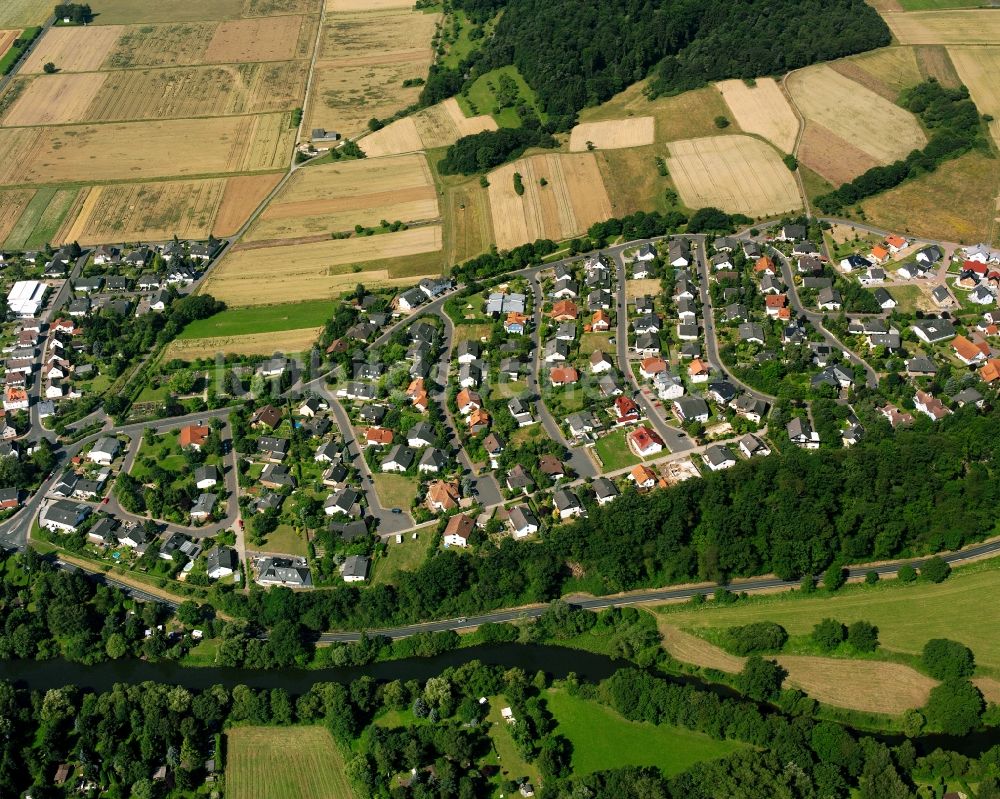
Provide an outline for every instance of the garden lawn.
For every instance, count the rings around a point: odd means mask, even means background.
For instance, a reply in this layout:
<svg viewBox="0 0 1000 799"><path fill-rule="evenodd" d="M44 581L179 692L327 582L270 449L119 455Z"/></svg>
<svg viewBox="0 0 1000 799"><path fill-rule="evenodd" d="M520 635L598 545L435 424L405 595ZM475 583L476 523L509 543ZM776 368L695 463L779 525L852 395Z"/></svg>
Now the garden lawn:
<svg viewBox="0 0 1000 799"><path fill-rule="evenodd" d="M619 430L601 437L596 441L595 449L601 461L604 465L603 471L608 472L633 466L642 461L632 453L625 440L626 430Z"/></svg>
<svg viewBox="0 0 1000 799"><path fill-rule="evenodd" d="M896 310L901 313L912 314L918 309L918 305L923 295L919 287L915 285L893 285L885 288L888 292L898 304Z"/></svg>
<svg viewBox="0 0 1000 799"><path fill-rule="evenodd" d="M413 541L411 533L404 534L402 543L398 545L393 537L389 542L387 554L376 562L374 573L371 580L372 585L392 583L400 572L415 571L427 556L434 537L429 529L417 532L418 538Z"/></svg>
<svg viewBox="0 0 1000 799"><path fill-rule="evenodd" d="M696 763L723 757L743 747L735 742L715 740L704 734L677 727L630 721L595 701L571 696L565 690L555 689L546 694L549 709L558 722L556 733L564 736L573 743L572 770L575 776L632 765L657 767L667 776L682 772Z"/></svg>
<svg viewBox="0 0 1000 799"><path fill-rule="evenodd" d="M420 486L417 478L399 474L383 473L378 473L373 475L374 484L382 506L388 508L399 507L405 511L409 510Z"/></svg>
<svg viewBox="0 0 1000 799"><path fill-rule="evenodd" d="M665 608L661 610L669 624L695 632L700 628L722 628L759 621L771 621L782 625L792 636L808 634L816 623L825 618L833 618L845 624L863 620L877 625L882 648L917 656L927 641L933 638L948 638L965 644L973 650L981 673L1000 674L1000 634L993 614L983 612L984 608L993 607L1000 598L1000 566L991 560L957 570L940 585L921 582L901 586L892 579L874 587L849 587L831 596L822 592L806 597L796 592L756 598L748 602L726 607L716 607L710 602L700 609L685 607Z"/></svg>
<svg viewBox="0 0 1000 799"><path fill-rule="evenodd" d="M188 325L178 338L183 339L193 339L275 332L305 328L321 327L333 316L334 302L327 300L302 302L229 309L206 319L195 321Z"/></svg>
<svg viewBox="0 0 1000 799"><path fill-rule="evenodd" d="M304 537L296 532L291 525L283 523L267 536L262 547L264 551L291 555L306 556L307 552L307 546Z"/></svg>

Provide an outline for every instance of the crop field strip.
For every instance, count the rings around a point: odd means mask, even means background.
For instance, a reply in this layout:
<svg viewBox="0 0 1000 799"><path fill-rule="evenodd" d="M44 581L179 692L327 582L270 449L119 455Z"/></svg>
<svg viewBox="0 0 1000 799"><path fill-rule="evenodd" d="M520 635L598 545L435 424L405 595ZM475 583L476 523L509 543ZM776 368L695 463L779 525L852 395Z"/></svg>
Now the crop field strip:
<svg viewBox="0 0 1000 799"><path fill-rule="evenodd" d="M807 121L799 147L797 157L807 167L835 186L851 180L871 168L880 165L877 160L823 126L813 121Z"/></svg>
<svg viewBox="0 0 1000 799"><path fill-rule="evenodd" d="M496 130L498 126L493 118L487 115L466 117L454 97L396 121L387 126L360 139L359 144L369 158L446 147L462 137L490 130Z"/></svg>
<svg viewBox="0 0 1000 799"><path fill-rule="evenodd" d="M742 80L727 80L716 84L736 122L744 131L761 136L786 153L792 152L798 135L799 121L777 82L771 78L758 78L752 88Z"/></svg>
<svg viewBox="0 0 1000 799"><path fill-rule="evenodd" d="M314 327L275 332L197 338L193 339L176 339L170 343L164 353L163 359L167 361L174 359L189 361L201 358L211 358L220 353L228 355L272 355L277 351L289 354L309 351L321 332L323 327Z"/></svg>
<svg viewBox="0 0 1000 799"><path fill-rule="evenodd" d="M292 727L236 727L226 731L228 757L225 774L226 796L230 799L356 799L348 780L343 756L327 730L321 725Z"/></svg>
<svg viewBox="0 0 1000 799"><path fill-rule="evenodd" d="M0 5L0 29L20 29L40 25L47 19L52 12L53 4L50 0L4 0Z"/></svg>
<svg viewBox="0 0 1000 799"><path fill-rule="evenodd" d="M330 239L293 245L254 247L253 243L238 246L212 270L204 290L233 307L239 307L330 298L361 281L370 286L410 285L423 277L442 273L442 228L437 225L427 225L400 232L338 240Z"/></svg>
<svg viewBox="0 0 1000 799"><path fill-rule="evenodd" d="M321 37L311 96L308 103L306 129L323 128L337 131L348 137L364 132L371 117L384 118L415 102L420 92L420 86L402 87L406 79L425 77L433 57L431 42L440 14L425 14L410 7L385 9L366 5L362 11L328 13Z"/></svg>
<svg viewBox="0 0 1000 799"><path fill-rule="evenodd" d="M34 77L7 110L2 122L6 127L19 126L210 117L263 113L290 110L300 104L308 64L303 61L134 70L97 73L69 73Z"/></svg>
<svg viewBox="0 0 1000 799"><path fill-rule="evenodd" d="M248 234L246 241L299 238L315 234L352 230L356 224L376 228L382 220L410 223L434 220L439 217L437 195L425 157L421 153L394 157L328 164L297 172L264 212Z"/></svg>
<svg viewBox="0 0 1000 799"><path fill-rule="evenodd" d="M10 48L17 39L20 34L20 29L16 29L12 30L0 30L0 57L2 57Z"/></svg>
<svg viewBox="0 0 1000 799"><path fill-rule="evenodd" d="M919 83L922 79L920 66L915 48L904 46L880 48L880 49L830 63L831 68L895 103L903 90Z"/></svg>
<svg viewBox="0 0 1000 799"><path fill-rule="evenodd" d="M989 128L995 143L1000 147L1000 88L1000 46L995 47L949 47L948 52L962 82L969 90L971 96L981 114L993 116L993 121L989 123Z"/></svg>
<svg viewBox="0 0 1000 799"><path fill-rule="evenodd" d="M270 115L133 122L41 128L18 128L0 129L0 149L10 156L0 165L0 185L55 183L90 183L183 176L200 176L269 171L285 167L295 134L287 113Z"/></svg>
<svg viewBox="0 0 1000 799"><path fill-rule="evenodd" d="M837 136L847 141L879 162L887 164L904 157L914 149L921 149L926 143L926 138L915 116L892 102L826 66L822 65L798 70L788 77L787 86L799 110L808 121L821 125Z"/></svg>
<svg viewBox="0 0 1000 799"><path fill-rule="evenodd" d="M655 137L655 121L652 116L584 123L576 125L571 132L569 146L570 152L583 152L592 149L617 149L643 146L653 144Z"/></svg>
<svg viewBox="0 0 1000 799"><path fill-rule="evenodd" d="M680 195L686 205L694 208L712 206L729 212L742 213L752 217L766 216L801 209L802 203L795 180L775 149L759 140L748 136L733 135L686 140L669 143L668 168Z"/></svg>
<svg viewBox="0 0 1000 799"><path fill-rule="evenodd" d="M506 249L541 238L559 240L581 234L595 222L611 217L611 205L593 153L538 155L520 159L490 172L488 193L497 246ZM513 176L516 172L522 175L524 194L519 197L513 188ZM543 178L547 185L540 185Z"/></svg>
<svg viewBox="0 0 1000 799"><path fill-rule="evenodd" d="M881 13L894 35L901 44L924 45L995 45L1000 42L1000 12L994 9L965 9L954 10L900 12L886 11Z"/></svg>

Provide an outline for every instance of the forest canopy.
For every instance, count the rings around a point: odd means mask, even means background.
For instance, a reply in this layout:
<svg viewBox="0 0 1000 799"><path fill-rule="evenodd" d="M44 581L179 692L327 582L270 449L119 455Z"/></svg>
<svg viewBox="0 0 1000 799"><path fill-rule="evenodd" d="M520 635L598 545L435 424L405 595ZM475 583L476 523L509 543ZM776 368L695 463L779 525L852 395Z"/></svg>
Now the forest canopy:
<svg viewBox="0 0 1000 799"><path fill-rule="evenodd" d="M478 55L477 73L513 63L538 95L548 117L557 129L568 129L580 108L601 103L656 70L648 90L654 95L675 93L725 78L747 78L776 73L890 44L890 31L876 12L862 0L622 0L612 3L583 0L456 0L456 5L478 20L504 7L492 40Z"/></svg>

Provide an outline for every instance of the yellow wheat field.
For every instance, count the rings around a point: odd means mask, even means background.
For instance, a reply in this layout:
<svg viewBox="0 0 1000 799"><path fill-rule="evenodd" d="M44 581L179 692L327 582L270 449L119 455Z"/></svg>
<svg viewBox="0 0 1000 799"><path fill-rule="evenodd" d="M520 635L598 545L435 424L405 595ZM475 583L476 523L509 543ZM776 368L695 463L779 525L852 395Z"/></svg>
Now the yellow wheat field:
<svg viewBox="0 0 1000 799"><path fill-rule="evenodd" d="M716 85L740 128L749 133L760 135L786 153L791 153L795 145L799 129L799 121L777 82L771 78L757 78L755 87L750 87L742 80L729 80L720 82Z"/></svg>
<svg viewBox="0 0 1000 799"><path fill-rule="evenodd" d="M992 9L965 9L922 12L883 12L883 17L900 43L919 45L937 44L956 45L990 45L1000 43L1000 11Z"/></svg>
<svg viewBox="0 0 1000 799"><path fill-rule="evenodd" d="M247 237L249 241L296 238L352 230L356 224L377 228L382 220L410 223L436 219L439 215L437 197L428 165L422 153L382 158L337 162L297 171L251 229Z"/></svg>
<svg viewBox="0 0 1000 799"><path fill-rule="evenodd" d="M4 55L18 38L20 34L20 29L8 30L4 30L0 29L0 58Z"/></svg>
<svg viewBox="0 0 1000 799"><path fill-rule="evenodd" d="M948 52L962 82L968 89L980 113L992 115L995 119L988 124L995 142L1000 144L1000 47L949 47Z"/></svg>
<svg viewBox="0 0 1000 799"><path fill-rule="evenodd" d="M251 249L237 249L219 263L209 277L204 290L234 307L289 302L335 296L360 281L368 285L388 285L411 284L420 279L419 275L394 278L385 270L372 269L355 272L350 265L436 252L442 248L442 231L440 226L426 226L401 232L338 240L330 239L318 242Z"/></svg>
<svg viewBox="0 0 1000 799"><path fill-rule="evenodd" d="M824 65L799 70L788 76L787 85L800 112L810 121L814 121L882 163L890 163L926 145L926 138L913 114Z"/></svg>
<svg viewBox="0 0 1000 799"><path fill-rule="evenodd" d="M581 234L592 224L612 217L611 204L593 153L539 155L523 158L489 173L489 199L497 246L506 249L542 238L561 240ZM523 197L517 194L513 183L515 173L522 175ZM544 178L546 185L540 185Z"/></svg>
<svg viewBox="0 0 1000 799"><path fill-rule="evenodd" d="M218 354L251 355L271 355L278 351L288 354L308 351L318 337L323 328L305 328L277 332L191 339L175 339L168 346L164 356L166 360L178 359L188 361L204 358L211 358Z"/></svg>
<svg viewBox="0 0 1000 799"><path fill-rule="evenodd" d="M226 21L220 23L208 45L205 55L207 61L213 63L231 63L249 61L284 61L295 57L300 33L306 18L298 16L280 16Z"/></svg>
<svg viewBox="0 0 1000 799"><path fill-rule="evenodd" d="M206 238L212 231L212 226L219 208L225 184L224 178L203 180L97 186L90 189L71 225L64 229L65 240L89 244L141 240L166 240L176 235L182 238Z"/></svg>
<svg viewBox="0 0 1000 799"><path fill-rule="evenodd" d="M42 0L4 0L0 5L0 28L22 28L41 24L52 11L53 3Z"/></svg>
<svg viewBox="0 0 1000 799"><path fill-rule="evenodd" d="M740 213L753 217L767 216L800 209L802 204L795 178L783 162L777 151L762 141L747 136L729 135L670 142L668 164L670 173L684 203L692 208L712 206L733 213Z"/></svg>
<svg viewBox="0 0 1000 799"><path fill-rule="evenodd" d="M85 125L50 128L0 128L0 150L9 156L0 163L0 184L83 182L266 171L285 166L293 147L295 130L288 125L288 114L260 116Z"/></svg>
<svg viewBox="0 0 1000 799"><path fill-rule="evenodd" d="M571 152L584 152L592 148L599 149L618 149L653 144L655 135L655 122L652 116L631 118L578 124L571 132L569 148Z"/></svg>
<svg viewBox="0 0 1000 799"><path fill-rule="evenodd" d="M19 189L0 192L0 243L1 245L11 232L24 211L35 194L35 190L25 189Z"/></svg>
<svg viewBox="0 0 1000 799"><path fill-rule="evenodd" d="M184 22L193 21L231 19L240 17L243 4L242 0L212 0L208 2L201 0L170 0L166 2L153 2L149 0L100 0L100 4L94 4L94 11L99 13L97 24Z"/></svg>
<svg viewBox="0 0 1000 799"><path fill-rule="evenodd" d="M21 68L22 73L41 73L45 64L52 61L61 72L95 71L99 69L115 46L126 29L121 26L90 26L86 27L52 27L45 33Z"/></svg>
<svg viewBox="0 0 1000 799"><path fill-rule="evenodd" d="M341 13L365 11L371 11L405 9L412 9L414 4L408 0L326 0L326 8L327 12Z"/></svg>
<svg viewBox="0 0 1000 799"><path fill-rule="evenodd" d="M922 77L915 50L911 47L900 46L882 48L871 52L854 56L842 62L835 62L834 66L840 63L852 63L887 86L894 93L889 99L895 100L899 92L922 81Z"/></svg>
<svg viewBox="0 0 1000 799"><path fill-rule="evenodd" d="M3 118L3 125L11 126L59 124L77 121L87 117L87 110L100 91L107 77L106 73L68 73L42 76L31 81Z"/></svg>
<svg viewBox="0 0 1000 799"><path fill-rule="evenodd" d="M415 122L413 116L409 116L392 123L360 139L358 143L361 148L369 158L419 151L423 149L423 143Z"/></svg>
<svg viewBox="0 0 1000 799"><path fill-rule="evenodd" d="M278 184L283 174L273 173L260 175L236 176L227 179L220 206L218 210L213 232L218 237L229 236L235 234L255 210Z"/></svg>

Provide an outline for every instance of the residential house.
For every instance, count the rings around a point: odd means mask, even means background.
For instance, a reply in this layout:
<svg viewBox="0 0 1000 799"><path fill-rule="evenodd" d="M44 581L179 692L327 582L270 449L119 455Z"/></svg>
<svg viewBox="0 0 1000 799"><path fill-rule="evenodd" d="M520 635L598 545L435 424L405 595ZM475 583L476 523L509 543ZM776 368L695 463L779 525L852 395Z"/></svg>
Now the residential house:
<svg viewBox="0 0 1000 799"><path fill-rule="evenodd" d="M750 458L760 456L767 456L771 454L771 450L761 439L754 435L750 434L745 434L739 441L738 447L745 457Z"/></svg>
<svg viewBox="0 0 1000 799"><path fill-rule="evenodd" d="M846 257L840 260L838 265L842 271L849 273L858 270L866 270L873 265L872 261L859 255L855 254Z"/></svg>
<svg viewBox="0 0 1000 799"><path fill-rule="evenodd" d="M796 417L787 423L786 428L787 435L792 443L800 447L807 449L818 449L820 443L819 434L813 430L808 419L801 417Z"/></svg>
<svg viewBox="0 0 1000 799"><path fill-rule="evenodd" d="M968 365L980 363L987 359L991 354L990 347L984 342L979 344L975 344L963 335L956 335L952 341L951 346L957 358L964 363Z"/></svg>
<svg viewBox="0 0 1000 799"><path fill-rule="evenodd" d="M506 480L506 485L509 491L519 491L525 494L531 493L535 486L535 482L528 471L520 464L517 464L508 472Z"/></svg>
<svg viewBox="0 0 1000 799"><path fill-rule="evenodd" d="M666 361L659 357L651 357L643 359L640 363L639 374L646 379L652 379L659 373L666 371L667 367Z"/></svg>
<svg viewBox="0 0 1000 799"><path fill-rule="evenodd" d="M369 557L365 555L349 555L344 561L341 567L342 580L346 583L361 582L366 581L370 563Z"/></svg>
<svg viewBox="0 0 1000 799"><path fill-rule="evenodd" d="M633 453L642 458L649 457L658 453L664 449L665 445L662 439L658 434L648 427L644 426L640 426L627 435L627 441L629 446Z"/></svg>
<svg viewBox="0 0 1000 799"><path fill-rule="evenodd" d="M121 449L121 444L118 439L108 436L103 436L97 441L89 452L87 457L92 462L103 465L110 465L118 455Z"/></svg>
<svg viewBox="0 0 1000 799"><path fill-rule="evenodd" d="M891 310L896 307L897 303L896 302L886 289L880 287L875 289L873 293L876 300L883 310Z"/></svg>
<svg viewBox="0 0 1000 799"><path fill-rule="evenodd" d="M291 557L277 556L264 558L259 561L257 582L262 585L283 585L289 587L312 587L311 574L305 558L301 557Z"/></svg>
<svg viewBox="0 0 1000 799"><path fill-rule="evenodd" d="M664 371L656 374L653 379L654 387L660 400L670 401L675 399L684 395L685 389L683 381L679 376Z"/></svg>
<svg viewBox="0 0 1000 799"><path fill-rule="evenodd" d="M578 317L578 310L576 304L570 300L566 299L555 302L549 315L553 320L558 322L575 321Z"/></svg>
<svg viewBox="0 0 1000 799"><path fill-rule="evenodd" d="M263 460L272 463L279 463L283 461L287 454L288 450L288 440L286 439L269 436L261 436L257 442L257 451Z"/></svg>
<svg viewBox="0 0 1000 799"><path fill-rule="evenodd" d="M595 350L589 358L590 370L591 374L600 374L612 370L614 365L610 356L599 350Z"/></svg>
<svg viewBox="0 0 1000 799"><path fill-rule="evenodd" d="M692 383L703 383L708 381L710 370L708 365L699 358L694 358L688 366L688 376Z"/></svg>
<svg viewBox="0 0 1000 799"><path fill-rule="evenodd" d="M91 512L91 508L87 505L66 500L56 500L43 509L39 519L40 525L52 531L67 532L75 532Z"/></svg>
<svg viewBox="0 0 1000 799"><path fill-rule="evenodd" d="M888 403L887 405L879 409L894 429L898 427L912 424L914 420L912 414L899 410L893 403Z"/></svg>
<svg viewBox="0 0 1000 799"><path fill-rule="evenodd" d="M210 435L210 427L200 424L183 426L179 431L178 442L181 449L191 449L199 452Z"/></svg>
<svg viewBox="0 0 1000 799"><path fill-rule="evenodd" d="M327 516L332 516L340 514L351 517L357 517L361 515L360 501L361 497L358 491L348 487L345 487L340 490L328 496L325 501L323 506L324 512Z"/></svg>
<svg viewBox="0 0 1000 799"><path fill-rule="evenodd" d="M541 472L554 480L562 479L565 475L565 470L561 461L553 455L546 454L539 457L538 465Z"/></svg>
<svg viewBox="0 0 1000 799"><path fill-rule="evenodd" d="M644 489L649 489L655 487L657 480L656 475L653 471L643 464L638 464L632 468L629 474L629 478L634 482L637 488Z"/></svg>
<svg viewBox="0 0 1000 799"><path fill-rule="evenodd" d="M235 550L225 546L217 546L206 553L206 571L209 578L216 580L233 575L239 569L239 560Z"/></svg>
<svg viewBox="0 0 1000 799"><path fill-rule="evenodd" d="M508 409L511 415L520 428L531 425L535 421L530 411L530 407L519 399L515 398L508 401Z"/></svg>
<svg viewBox="0 0 1000 799"><path fill-rule="evenodd" d="M667 262L670 266L677 267L686 267L690 265L691 261L691 254L689 245L687 241L683 239L673 239L669 241L668 249Z"/></svg>
<svg viewBox="0 0 1000 799"><path fill-rule="evenodd" d="M724 445L714 445L709 447L704 451L703 458L705 463L711 471L720 471L730 468L736 464L736 457L728 447Z"/></svg>
<svg viewBox="0 0 1000 799"><path fill-rule="evenodd" d="M682 397L674 400L672 404L673 412L681 423L696 422L707 422L710 415L710 410L706 401L699 397L690 396L692 397Z"/></svg>
<svg viewBox="0 0 1000 799"><path fill-rule="evenodd" d="M438 449L431 446L424 450L418 463L417 472L437 474L444 470L447 463L447 459L444 453Z"/></svg>
<svg viewBox="0 0 1000 799"><path fill-rule="evenodd" d="M218 500L217 495L213 493L201 493L192 507L190 513L192 521L205 521L211 517Z"/></svg>
<svg viewBox="0 0 1000 799"><path fill-rule="evenodd" d="M512 532L515 539L520 539L536 533L540 530L538 519L530 508L524 505L519 505L510 510L508 521L511 526Z"/></svg>
<svg viewBox="0 0 1000 799"><path fill-rule="evenodd" d="M287 468L281 465L273 463L268 463L264 467L259 478L260 484L266 488L275 489L287 488L294 489L296 486L296 481Z"/></svg>
<svg viewBox="0 0 1000 799"><path fill-rule="evenodd" d="M738 393L736 387L726 380L714 382L709 384L707 391L708 396L714 400L720 405L724 406L729 405L732 401L736 399Z"/></svg>
<svg viewBox="0 0 1000 799"><path fill-rule="evenodd" d="M554 367L550 369L549 378L553 386L562 386L574 384L579 381L579 375L576 369L572 367Z"/></svg>
<svg viewBox="0 0 1000 799"><path fill-rule="evenodd" d="M435 480L428 487L426 498L426 506L432 512L446 512L458 507L460 498L458 483L454 481Z"/></svg>
<svg viewBox="0 0 1000 799"><path fill-rule="evenodd" d="M842 306L842 299L840 291L834 288L824 288L818 292L817 302L818 308L824 310L839 310Z"/></svg>
<svg viewBox="0 0 1000 799"><path fill-rule="evenodd" d="M196 488L202 490L213 487L219 482L219 473L217 467L213 465L203 465L195 469L194 476Z"/></svg>
<svg viewBox="0 0 1000 799"><path fill-rule="evenodd" d="M380 468L384 472L395 472L402 473L407 471L414 462L415 458L415 452L410 447L402 445L396 445L391 449L386 457L382 462Z"/></svg>
<svg viewBox="0 0 1000 799"><path fill-rule="evenodd" d="M593 481L592 485L598 505L603 506L613 501L620 495L620 493L614 483L606 477L600 476Z"/></svg>
<svg viewBox="0 0 1000 799"><path fill-rule="evenodd" d="M565 489L559 489L553 495L553 502L561 520L582 516L584 512L584 508L577 495L572 491Z"/></svg>
<svg viewBox="0 0 1000 799"><path fill-rule="evenodd" d="M464 548L468 546L471 535L475 527L475 524L472 518L464 514L457 514L449 518L443 534L443 543L446 548L451 547L457 547Z"/></svg>
<svg viewBox="0 0 1000 799"><path fill-rule="evenodd" d="M919 389L914 396L914 405L915 409L923 413L933 421L939 421L952 412L937 398Z"/></svg>
<svg viewBox="0 0 1000 799"><path fill-rule="evenodd" d="M924 319L917 320L911 325L911 329L918 338L925 343L932 344L943 342L955 337L956 333L954 326L950 320L940 319Z"/></svg>
<svg viewBox="0 0 1000 799"><path fill-rule="evenodd" d="M271 405L266 405L258 409L250 416L250 427L254 429L264 428L271 429L275 429L280 425L282 418L282 414L278 409Z"/></svg>
<svg viewBox="0 0 1000 799"><path fill-rule="evenodd" d="M911 359L906 362L906 371L908 376L933 376L937 374L938 369L935 363L929 358L925 356L918 356Z"/></svg>
<svg viewBox="0 0 1000 799"><path fill-rule="evenodd" d="M739 324L738 331L739 341L756 344L763 346L765 342L765 335L762 326L756 323L750 322Z"/></svg>

